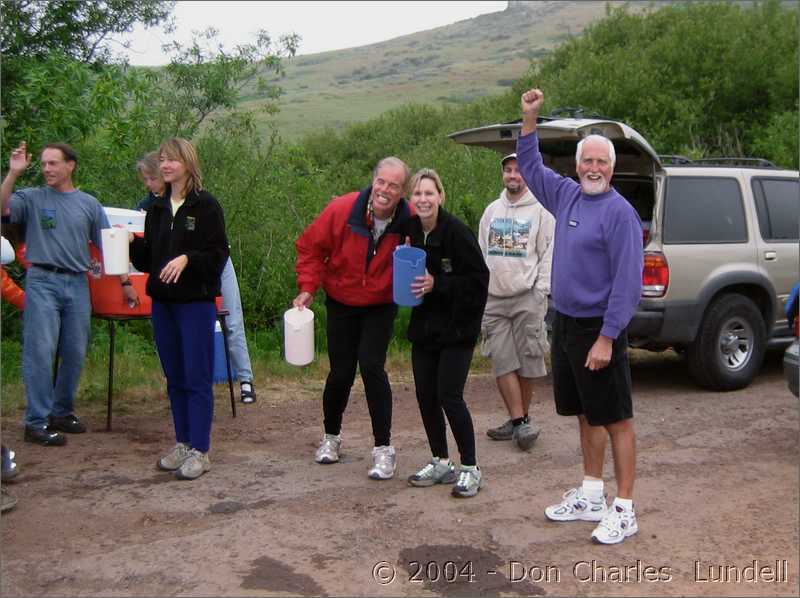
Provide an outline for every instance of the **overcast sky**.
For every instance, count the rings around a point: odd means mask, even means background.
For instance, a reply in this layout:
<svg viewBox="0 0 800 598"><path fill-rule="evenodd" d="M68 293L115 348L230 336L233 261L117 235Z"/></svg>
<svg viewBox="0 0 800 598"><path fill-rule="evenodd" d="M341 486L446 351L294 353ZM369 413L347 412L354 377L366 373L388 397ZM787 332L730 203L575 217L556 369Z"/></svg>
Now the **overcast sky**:
<svg viewBox="0 0 800 598"><path fill-rule="evenodd" d="M192 31L200 31L212 26L220 30L220 39L228 49L237 44L254 41L254 34L259 29L264 29L276 40L281 34L298 33L302 38L298 54L307 54L366 45L449 24L482 14L504 10L507 3L503 1L421 1L331 1L327 2L307 1L179 1L174 10L176 29L172 35L166 35L158 28L147 30L139 26L131 36L132 46L126 53L132 65L162 65L168 63L168 57L161 52L161 45L174 39L184 43L190 41Z"/></svg>

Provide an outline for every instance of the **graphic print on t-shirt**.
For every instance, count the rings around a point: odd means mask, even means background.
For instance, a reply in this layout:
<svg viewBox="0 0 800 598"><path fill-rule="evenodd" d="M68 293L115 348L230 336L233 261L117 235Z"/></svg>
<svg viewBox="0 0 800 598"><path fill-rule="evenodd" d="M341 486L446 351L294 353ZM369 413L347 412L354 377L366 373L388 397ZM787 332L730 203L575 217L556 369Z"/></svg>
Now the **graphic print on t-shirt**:
<svg viewBox="0 0 800 598"><path fill-rule="evenodd" d="M529 238L531 227L531 220L512 218L493 218L490 223L488 235L488 255L499 255L513 257L528 257Z"/></svg>
<svg viewBox="0 0 800 598"><path fill-rule="evenodd" d="M56 228L56 210L49 208L40 208L40 225L42 230L51 230Z"/></svg>

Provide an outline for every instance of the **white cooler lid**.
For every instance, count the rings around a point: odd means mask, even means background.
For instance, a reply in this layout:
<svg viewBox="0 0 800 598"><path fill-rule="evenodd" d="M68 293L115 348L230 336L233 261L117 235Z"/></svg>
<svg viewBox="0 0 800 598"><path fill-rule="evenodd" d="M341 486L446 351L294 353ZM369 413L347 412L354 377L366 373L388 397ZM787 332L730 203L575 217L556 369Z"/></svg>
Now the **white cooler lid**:
<svg viewBox="0 0 800 598"><path fill-rule="evenodd" d="M119 225L123 226L132 232L144 232L144 226L146 213L135 210L111 207L104 207L104 210L111 226Z"/></svg>

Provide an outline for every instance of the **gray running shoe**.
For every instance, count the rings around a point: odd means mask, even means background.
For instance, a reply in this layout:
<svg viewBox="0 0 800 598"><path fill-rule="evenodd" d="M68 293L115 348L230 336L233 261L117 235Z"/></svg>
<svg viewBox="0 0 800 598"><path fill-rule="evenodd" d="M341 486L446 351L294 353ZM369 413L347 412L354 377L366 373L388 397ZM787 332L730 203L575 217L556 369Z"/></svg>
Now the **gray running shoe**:
<svg viewBox="0 0 800 598"><path fill-rule="evenodd" d="M396 453L393 446L389 445L385 446L375 446L372 451L373 465L368 472L369 478L377 480L384 480L391 479L394 475L396 467Z"/></svg>
<svg viewBox="0 0 800 598"><path fill-rule="evenodd" d="M466 468L462 466L456 483L452 490L451 494L455 497L472 497L476 495L482 486L482 476L480 468Z"/></svg>
<svg viewBox="0 0 800 598"><path fill-rule="evenodd" d="M415 474L411 475L408 479L410 485L418 487L426 487L438 484L451 484L455 482L457 478L454 465L450 461L442 464L438 458L434 458L431 462L427 464Z"/></svg>
<svg viewBox="0 0 800 598"><path fill-rule="evenodd" d="M189 453L187 458L181 466L176 472L176 476L180 479L191 480L198 478L211 469L210 461L207 453L203 453L196 449L190 449Z"/></svg>
<svg viewBox="0 0 800 598"><path fill-rule="evenodd" d="M339 461L339 453L341 445L341 436L339 435L325 434L315 454L315 462L322 464L331 464Z"/></svg>
<svg viewBox="0 0 800 598"><path fill-rule="evenodd" d="M500 441L511 440L513 436L513 425L512 420L509 419L500 426L488 429L486 433L489 438Z"/></svg>
<svg viewBox="0 0 800 598"><path fill-rule="evenodd" d="M190 445L183 443L178 443L168 454L160 459L157 463L158 468L167 471L174 471L180 468L189 456Z"/></svg>
<svg viewBox="0 0 800 598"><path fill-rule="evenodd" d="M527 451L532 447L536 441L541 430L529 423L523 423L514 429L513 434L513 438L519 449Z"/></svg>

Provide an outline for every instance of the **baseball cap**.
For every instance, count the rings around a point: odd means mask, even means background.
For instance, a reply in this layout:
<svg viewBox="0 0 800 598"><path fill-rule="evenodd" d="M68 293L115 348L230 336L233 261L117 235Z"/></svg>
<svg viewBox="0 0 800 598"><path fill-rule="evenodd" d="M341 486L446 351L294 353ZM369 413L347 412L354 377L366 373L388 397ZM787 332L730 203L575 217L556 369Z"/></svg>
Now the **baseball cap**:
<svg viewBox="0 0 800 598"><path fill-rule="evenodd" d="M503 157L501 161L501 166L504 166L507 161L511 159L517 159L517 155L516 153L512 153Z"/></svg>

